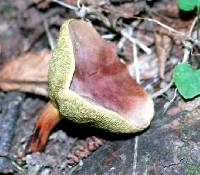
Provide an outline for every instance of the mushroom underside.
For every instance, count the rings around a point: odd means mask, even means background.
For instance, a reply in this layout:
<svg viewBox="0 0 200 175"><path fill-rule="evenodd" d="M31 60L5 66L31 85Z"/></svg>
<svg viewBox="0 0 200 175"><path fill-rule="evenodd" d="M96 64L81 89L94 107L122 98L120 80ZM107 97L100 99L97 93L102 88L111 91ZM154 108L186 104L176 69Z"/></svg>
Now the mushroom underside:
<svg viewBox="0 0 200 175"><path fill-rule="evenodd" d="M145 92L144 88L135 81L130 75L127 68L127 65L121 63L118 56L116 54L116 47L113 43L103 40L94 28L88 23L81 21L75 20L70 23L69 29L72 42L74 48L75 66L75 71L72 80L71 84L70 89L74 91L88 101L93 104L102 106L107 109L116 112L123 117L139 128L143 129L148 127L153 116L154 112L153 102L149 95Z"/></svg>

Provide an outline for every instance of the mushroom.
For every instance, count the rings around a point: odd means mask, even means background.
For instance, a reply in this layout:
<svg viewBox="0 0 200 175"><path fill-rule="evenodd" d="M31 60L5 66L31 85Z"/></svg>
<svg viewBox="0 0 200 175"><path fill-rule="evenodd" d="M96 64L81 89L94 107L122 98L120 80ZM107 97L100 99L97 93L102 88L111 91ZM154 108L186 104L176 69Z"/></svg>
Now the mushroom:
<svg viewBox="0 0 200 175"><path fill-rule="evenodd" d="M45 107L40 115L27 148L28 152L42 151L46 143L49 134L54 126L63 118L67 118L67 119L77 123L99 128L114 133L133 133L141 131L149 126L154 114L154 105L152 100L143 87L136 82L130 75L128 71L127 65L121 63L116 53L116 47L113 43L103 40L91 24L91 23L81 20L69 19L61 27L56 47L53 51L53 55L49 65L48 80L48 90L50 101Z"/></svg>

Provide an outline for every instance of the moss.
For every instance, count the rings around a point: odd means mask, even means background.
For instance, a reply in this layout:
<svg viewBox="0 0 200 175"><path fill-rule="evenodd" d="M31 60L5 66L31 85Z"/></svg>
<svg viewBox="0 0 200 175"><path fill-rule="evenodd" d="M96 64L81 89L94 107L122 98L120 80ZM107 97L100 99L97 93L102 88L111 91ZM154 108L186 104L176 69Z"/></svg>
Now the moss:
<svg viewBox="0 0 200 175"><path fill-rule="evenodd" d="M199 175L200 173L200 165L194 164L187 164L185 168L185 171L187 175Z"/></svg>
<svg viewBox="0 0 200 175"><path fill-rule="evenodd" d="M182 125L180 129L180 136L183 141L187 142L193 138L193 137L197 136L197 131L190 126L190 125L186 123Z"/></svg>
<svg viewBox="0 0 200 175"><path fill-rule="evenodd" d="M145 164L148 165L151 159L151 155L147 152L146 151L143 157Z"/></svg>
<svg viewBox="0 0 200 175"><path fill-rule="evenodd" d="M187 111L182 111L181 113L183 117L186 117L189 112Z"/></svg>
<svg viewBox="0 0 200 175"><path fill-rule="evenodd" d="M7 14L11 13L12 11L16 9L16 7L15 7L11 4L7 2L3 3L0 7L0 13Z"/></svg>
<svg viewBox="0 0 200 175"><path fill-rule="evenodd" d="M169 156L171 155L173 148L173 144L171 144L171 141L165 138L166 139L163 139L159 140L159 144L157 145L158 147L157 151L156 151L158 155L157 156L161 157L159 158L164 158L164 159Z"/></svg>

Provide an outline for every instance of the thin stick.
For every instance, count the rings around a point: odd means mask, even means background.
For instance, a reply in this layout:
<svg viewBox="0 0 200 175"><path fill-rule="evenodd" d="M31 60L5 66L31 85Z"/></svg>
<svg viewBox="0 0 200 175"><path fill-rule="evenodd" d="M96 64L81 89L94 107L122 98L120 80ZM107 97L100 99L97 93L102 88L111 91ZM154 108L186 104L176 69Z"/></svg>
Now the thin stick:
<svg viewBox="0 0 200 175"><path fill-rule="evenodd" d="M182 63L188 62L192 47L192 44L188 41L186 41L184 51L183 60L182 58ZM188 33L188 37L191 37L192 33L193 30L195 26L198 19L196 16L195 18L192 23L192 24Z"/></svg>
<svg viewBox="0 0 200 175"><path fill-rule="evenodd" d="M58 0L51 0L56 3L57 3L62 6L68 8L72 10L78 10L78 8L74 6L68 4Z"/></svg>
<svg viewBox="0 0 200 175"><path fill-rule="evenodd" d="M189 35L191 38L192 32L195 26L198 19L196 16L192 23L190 29L188 33L188 37Z"/></svg>
<svg viewBox="0 0 200 175"><path fill-rule="evenodd" d="M171 82L162 89L161 89L158 91L152 94L151 97L154 99L158 97L159 96L160 96L169 90L173 84L173 81L171 81Z"/></svg>
<svg viewBox="0 0 200 175"><path fill-rule="evenodd" d="M117 45L118 50L121 51L122 50L127 39L128 38L126 38L122 36Z"/></svg>
<svg viewBox="0 0 200 175"><path fill-rule="evenodd" d="M109 34L107 34L100 36L104 39L110 40L113 39L116 35L111 33Z"/></svg>
<svg viewBox="0 0 200 175"><path fill-rule="evenodd" d="M53 38L49 30L49 27L47 22L45 18L43 21L44 21L44 26L48 41L49 45L51 49L52 50L53 50L55 45L54 42Z"/></svg>
<svg viewBox="0 0 200 175"><path fill-rule="evenodd" d="M133 171L132 175L137 175L136 171L137 167L137 162L138 148L138 144L139 136L135 136L135 141L134 148L134 152L133 165Z"/></svg>
<svg viewBox="0 0 200 175"><path fill-rule="evenodd" d="M190 48L186 47L185 47L183 56L182 63L188 62L191 50Z"/></svg>
<svg viewBox="0 0 200 175"><path fill-rule="evenodd" d="M133 43L137 44L140 48L148 54L152 54L150 53L152 52L150 48L149 48L145 45L135 38L131 37L127 32L124 31L126 30L122 30L121 33L123 36Z"/></svg>
<svg viewBox="0 0 200 175"><path fill-rule="evenodd" d="M147 21L153 22L165 28L171 32L177 33L178 34L183 36L187 35L183 32L177 31L177 30L171 27L166 25L167 24L162 23L159 21L155 19L149 18L137 17L133 17L133 18L146 20Z"/></svg>
<svg viewBox="0 0 200 175"><path fill-rule="evenodd" d="M133 57L134 63L135 75L137 83L141 84L140 83L140 78L139 63L137 54L137 50L136 43L133 43Z"/></svg>
<svg viewBox="0 0 200 175"><path fill-rule="evenodd" d="M174 94L171 100L165 104L164 105L164 114L172 103L173 103L177 96L177 87L174 92Z"/></svg>
<svg viewBox="0 0 200 175"><path fill-rule="evenodd" d="M163 27L168 30L170 31L168 32L172 32L177 34L183 37L185 37L185 38L190 40L197 44L199 43L199 40L197 39L195 39L190 36L187 36L189 35L183 32L178 31L175 29L171 27L166 25L167 24L162 23L159 21L155 19L148 18L136 17L131 17L137 19L142 19L148 21L153 22Z"/></svg>
<svg viewBox="0 0 200 175"><path fill-rule="evenodd" d="M77 7L80 8L81 8L81 0L77 0Z"/></svg>

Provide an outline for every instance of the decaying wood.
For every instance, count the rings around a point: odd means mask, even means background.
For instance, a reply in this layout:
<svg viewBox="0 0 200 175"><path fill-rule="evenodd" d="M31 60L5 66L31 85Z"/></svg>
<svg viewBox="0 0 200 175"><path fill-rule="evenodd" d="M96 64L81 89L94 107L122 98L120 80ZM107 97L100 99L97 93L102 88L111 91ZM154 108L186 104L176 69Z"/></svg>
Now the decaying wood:
<svg viewBox="0 0 200 175"><path fill-rule="evenodd" d="M11 145L12 141L15 131L16 122L19 116L20 106L22 102L23 98L23 94L22 93L12 92L7 95L2 104L2 110L3 110L0 116L0 160L0 172L2 172L4 171L12 165L11 159L9 159L9 152Z"/></svg>

